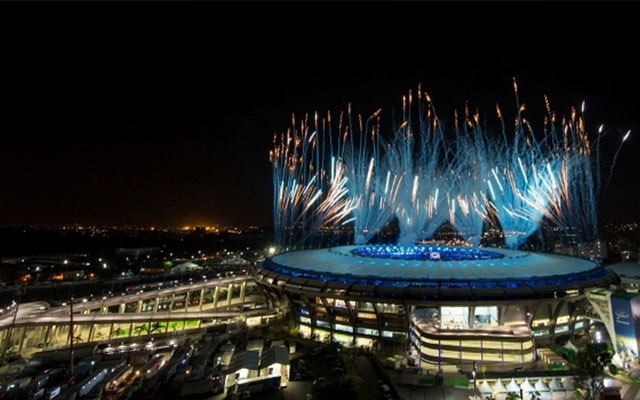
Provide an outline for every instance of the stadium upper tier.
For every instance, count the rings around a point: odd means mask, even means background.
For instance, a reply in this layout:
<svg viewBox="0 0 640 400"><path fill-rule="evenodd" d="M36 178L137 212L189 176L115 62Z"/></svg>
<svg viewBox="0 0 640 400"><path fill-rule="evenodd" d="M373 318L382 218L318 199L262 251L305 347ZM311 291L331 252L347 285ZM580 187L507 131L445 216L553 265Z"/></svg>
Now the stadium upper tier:
<svg viewBox="0 0 640 400"><path fill-rule="evenodd" d="M289 252L276 255L264 263L264 268L278 274L319 281L376 286L435 288L468 288L477 290L501 288L509 289L528 288L553 290L604 284L615 277L608 269L588 260L553 254L536 253L496 248L484 249L473 249L462 247L428 245L402 248L398 246L349 246Z"/></svg>

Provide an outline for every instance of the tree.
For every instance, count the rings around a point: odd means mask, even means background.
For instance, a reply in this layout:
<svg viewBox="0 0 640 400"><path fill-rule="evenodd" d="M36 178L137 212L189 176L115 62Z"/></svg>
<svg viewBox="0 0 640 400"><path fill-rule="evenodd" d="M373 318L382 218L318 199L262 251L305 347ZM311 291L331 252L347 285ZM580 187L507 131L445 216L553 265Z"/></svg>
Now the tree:
<svg viewBox="0 0 640 400"><path fill-rule="evenodd" d="M611 369L612 354L609 351L606 343L587 343L585 347L579 351L573 361L575 366L575 387L580 391L575 394L585 399L596 399L604 386L605 368Z"/></svg>
<svg viewBox="0 0 640 400"><path fill-rule="evenodd" d="M506 396L506 400L521 400L519 394L514 392L507 392Z"/></svg>
<svg viewBox="0 0 640 400"><path fill-rule="evenodd" d="M114 331L113 332L113 333L116 337L125 335L128 332L123 329L119 327Z"/></svg>
<svg viewBox="0 0 640 400"><path fill-rule="evenodd" d="M153 332L162 330L166 328L166 323L162 322L154 322L151 326L151 327L148 333L153 333Z"/></svg>
<svg viewBox="0 0 640 400"><path fill-rule="evenodd" d="M183 328L184 321L173 321L169 323L169 328L170 328L174 331L178 330Z"/></svg>
<svg viewBox="0 0 640 400"><path fill-rule="evenodd" d="M137 335L140 335L144 333L148 333L149 332L149 328L147 324L143 324L143 325L138 326L134 329L134 333Z"/></svg>

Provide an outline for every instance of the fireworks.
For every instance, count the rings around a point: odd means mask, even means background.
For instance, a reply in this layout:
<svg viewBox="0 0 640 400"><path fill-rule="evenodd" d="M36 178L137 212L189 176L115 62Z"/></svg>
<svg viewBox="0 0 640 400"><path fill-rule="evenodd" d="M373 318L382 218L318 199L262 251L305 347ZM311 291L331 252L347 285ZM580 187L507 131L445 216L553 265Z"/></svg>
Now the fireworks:
<svg viewBox="0 0 640 400"><path fill-rule="evenodd" d="M501 130L494 135L480 119L478 111L471 113L467 105L460 116L456 111L453 127L447 129L437 116L430 97L420 87L403 98L401 118L388 136L381 131L381 109L368 117L352 116L351 107L332 121L331 113L321 117L316 114L310 123L308 116L299 121L293 118L290 130L274 137L274 147L270 153L273 172L274 206L273 210L276 239L280 245L309 245L320 232L347 226L353 229L353 242L364 245L394 217L400 230L398 244L409 245L423 239L429 239L443 222L448 220L469 244L479 246L484 226L492 224L502 229L507 247L516 248L545 223L562 229L581 232L583 242L597 238L597 215L596 198L601 188L600 143L606 133L602 125L595 135L588 134L583 114L584 102L580 110L572 109L569 117L558 118L545 98L546 110L543 132L536 132L522 114L526 107L519 103L517 88L514 81L517 112L512 129L506 122L498 105L496 111ZM625 132L609 167L609 179L621 149L631 132Z"/></svg>

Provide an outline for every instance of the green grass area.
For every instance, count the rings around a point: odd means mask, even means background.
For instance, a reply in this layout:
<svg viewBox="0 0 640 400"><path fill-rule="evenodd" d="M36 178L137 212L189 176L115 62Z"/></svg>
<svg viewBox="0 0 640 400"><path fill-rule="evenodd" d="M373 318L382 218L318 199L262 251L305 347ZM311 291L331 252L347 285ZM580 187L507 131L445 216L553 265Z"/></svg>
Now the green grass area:
<svg viewBox="0 0 640 400"><path fill-rule="evenodd" d="M629 376L626 372L622 371L617 371L619 372L615 375L621 378L630 382L640 383L640 378L636 378Z"/></svg>
<svg viewBox="0 0 640 400"><path fill-rule="evenodd" d="M198 326L198 320L187 320L189 321L185 321L185 327L188 328L193 328Z"/></svg>
<svg viewBox="0 0 640 400"><path fill-rule="evenodd" d="M169 323L169 330L172 331L178 330L182 330L184 326L184 322L182 321L173 321Z"/></svg>
<svg viewBox="0 0 640 400"><path fill-rule="evenodd" d="M434 385L435 383L435 376L425 375L422 375L418 376L418 382L419 384Z"/></svg>
<svg viewBox="0 0 640 400"><path fill-rule="evenodd" d="M443 386L447 387L462 386L468 386L469 382L468 378L461 376L456 376L452 377L444 377L443 382Z"/></svg>
<svg viewBox="0 0 640 400"><path fill-rule="evenodd" d="M115 337L128 337L130 334L130 329L117 329L113 331L112 336Z"/></svg>
<svg viewBox="0 0 640 400"><path fill-rule="evenodd" d="M146 323L145 324L139 325L134 327L134 333L137 335L143 335L148 333L149 329Z"/></svg>

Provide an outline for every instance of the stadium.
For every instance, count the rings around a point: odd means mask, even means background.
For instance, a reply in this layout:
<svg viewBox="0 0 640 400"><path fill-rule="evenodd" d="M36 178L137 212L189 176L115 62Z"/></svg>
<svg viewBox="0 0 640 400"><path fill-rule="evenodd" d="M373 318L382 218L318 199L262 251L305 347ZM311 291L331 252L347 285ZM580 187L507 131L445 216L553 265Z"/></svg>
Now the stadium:
<svg viewBox="0 0 640 400"><path fill-rule="evenodd" d="M535 361L535 348L548 346L561 337L566 341L567 337L587 332L594 318L589 318L588 289L606 287L617 282L617 276L607 268L592 261L560 255L494 248L481 248L435 245L395 246L346 246L285 252L269 257L257 271L256 278L276 304L289 302L302 335L321 341L334 341L346 346L370 347L381 341L393 341L406 344L413 355L419 357L421 367L429 369L466 368L476 360L491 369L526 367Z"/></svg>

